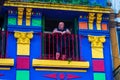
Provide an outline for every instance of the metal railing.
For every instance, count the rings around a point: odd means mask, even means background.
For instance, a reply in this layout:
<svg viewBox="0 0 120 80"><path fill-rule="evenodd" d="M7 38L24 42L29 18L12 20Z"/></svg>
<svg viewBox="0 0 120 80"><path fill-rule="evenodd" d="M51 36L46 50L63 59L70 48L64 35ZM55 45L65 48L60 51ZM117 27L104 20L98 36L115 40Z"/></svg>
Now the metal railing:
<svg viewBox="0 0 120 80"><path fill-rule="evenodd" d="M59 33L53 33L55 34L51 33L44 33L43 36L44 41L43 39L44 43L44 54L42 55L42 59L46 59L55 60L56 58L56 52L59 52L60 54L60 56L65 55L66 56L65 60L71 59L72 60L76 60L74 61L80 60L79 55L78 46L79 42L78 44L78 37L79 39L78 35L72 34L65 34L63 35ZM59 59L62 60L61 56Z"/></svg>
<svg viewBox="0 0 120 80"><path fill-rule="evenodd" d="M120 64L113 72L113 74L114 80L120 80Z"/></svg>

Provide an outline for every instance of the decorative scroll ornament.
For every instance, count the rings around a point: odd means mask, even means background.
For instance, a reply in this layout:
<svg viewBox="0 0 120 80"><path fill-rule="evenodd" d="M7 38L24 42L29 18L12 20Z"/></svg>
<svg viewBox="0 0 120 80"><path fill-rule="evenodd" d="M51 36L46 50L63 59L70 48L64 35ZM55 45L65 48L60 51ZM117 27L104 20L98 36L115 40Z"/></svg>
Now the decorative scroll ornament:
<svg viewBox="0 0 120 80"><path fill-rule="evenodd" d="M103 43L106 41L105 36L93 36L89 35L88 38L91 43L91 47L102 48L103 48Z"/></svg>
<svg viewBox="0 0 120 80"><path fill-rule="evenodd" d="M93 24L95 17L94 18L95 14L96 13L89 13L89 29L92 30L93 30Z"/></svg>
<svg viewBox="0 0 120 80"><path fill-rule="evenodd" d="M22 25L23 16L24 10L24 8L18 8L18 25Z"/></svg>
<svg viewBox="0 0 120 80"><path fill-rule="evenodd" d="M30 26L31 17L31 13L32 9L30 8L26 8L26 26Z"/></svg>
<svg viewBox="0 0 120 80"><path fill-rule="evenodd" d="M97 30L101 30L101 26L102 16L104 14L98 13L97 16L97 20L96 24L97 26Z"/></svg>

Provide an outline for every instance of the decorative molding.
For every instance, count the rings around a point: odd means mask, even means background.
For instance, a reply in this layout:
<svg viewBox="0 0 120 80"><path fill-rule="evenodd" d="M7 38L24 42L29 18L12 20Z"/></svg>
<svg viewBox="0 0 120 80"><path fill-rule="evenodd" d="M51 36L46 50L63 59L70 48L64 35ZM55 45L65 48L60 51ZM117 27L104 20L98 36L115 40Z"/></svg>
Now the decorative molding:
<svg viewBox="0 0 120 80"><path fill-rule="evenodd" d="M101 30L101 26L102 16L103 14L102 13L98 13L97 16L96 26L97 24L97 30Z"/></svg>
<svg viewBox="0 0 120 80"><path fill-rule="evenodd" d="M55 73L51 74L46 74L43 76L47 78L58 79L58 76L60 80L65 80L63 79L67 78L67 80L72 79L80 78L82 77L74 74L70 74L66 73L68 74L60 73Z"/></svg>
<svg viewBox="0 0 120 80"><path fill-rule="evenodd" d="M29 55L30 53L30 39L34 38L33 37L33 32L25 32L15 31L14 37L17 38L17 54L20 55Z"/></svg>
<svg viewBox="0 0 120 80"><path fill-rule="evenodd" d="M89 13L89 29L92 30L93 30L93 25L95 17L95 13Z"/></svg>
<svg viewBox="0 0 120 80"><path fill-rule="evenodd" d="M88 39L91 43L92 53L92 58L104 58L103 51L103 43L106 41L105 36L93 36L89 35L88 38Z"/></svg>
<svg viewBox="0 0 120 80"><path fill-rule="evenodd" d="M107 8L97 7L85 6L77 5L63 4L58 4L44 3L39 3L33 2L35 3L25 2L19 2L15 1L15 2L6 1L4 4L4 6L8 6L21 7L23 6L29 8L34 8L49 9L62 10L77 11L92 12L108 13L110 13L111 9L112 8Z"/></svg>
<svg viewBox="0 0 120 80"><path fill-rule="evenodd" d="M65 68L89 68L90 64L89 66L89 62L85 61L87 62L83 61L85 62L81 61L71 61L70 63L67 61L53 60L45 60L33 59L32 64L33 67L52 67Z"/></svg>
<svg viewBox="0 0 120 80"><path fill-rule="evenodd" d="M24 8L18 8L18 25L22 25L23 18Z"/></svg>
<svg viewBox="0 0 120 80"><path fill-rule="evenodd" d="M30 26L31 18L32 8L26 8L26 26Z"/></svg>
<svg viewBox="0 0 120 80"><path fill-rule="evenodd" d="M91 47L99 48L103 48L103 43L106 41L105 36L94 36L88 35L88 38L91 43Z"/></svg>

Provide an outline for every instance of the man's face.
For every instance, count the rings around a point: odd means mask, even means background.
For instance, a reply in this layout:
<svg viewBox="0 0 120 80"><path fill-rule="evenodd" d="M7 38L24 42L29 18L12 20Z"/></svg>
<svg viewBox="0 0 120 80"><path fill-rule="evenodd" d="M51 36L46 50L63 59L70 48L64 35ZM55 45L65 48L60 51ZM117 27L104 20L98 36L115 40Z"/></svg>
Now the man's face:
<svg viewBox="0 0 120 80"><path fill-rule="evenodd" d="M64 23L62 22L59 23L59 28L62 29L64 29Z"/></svg>

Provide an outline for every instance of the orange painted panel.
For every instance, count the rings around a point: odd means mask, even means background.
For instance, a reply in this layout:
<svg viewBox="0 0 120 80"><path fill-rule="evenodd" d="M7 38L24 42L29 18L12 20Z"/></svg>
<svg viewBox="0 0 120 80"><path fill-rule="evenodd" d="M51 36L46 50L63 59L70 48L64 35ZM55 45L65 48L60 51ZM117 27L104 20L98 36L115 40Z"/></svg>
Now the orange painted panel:
<svg viewBox="0 0 120 80"><path fill-rule="evenodd" d="M79 28L82 29L88 29L87 22L79 22Z"/></svg>
<svg viewBox="0 0 120 80"><path fill-rule="evenodd" d="M108 24L102 24L102 30L108 30L107 25Z"/></svg>

